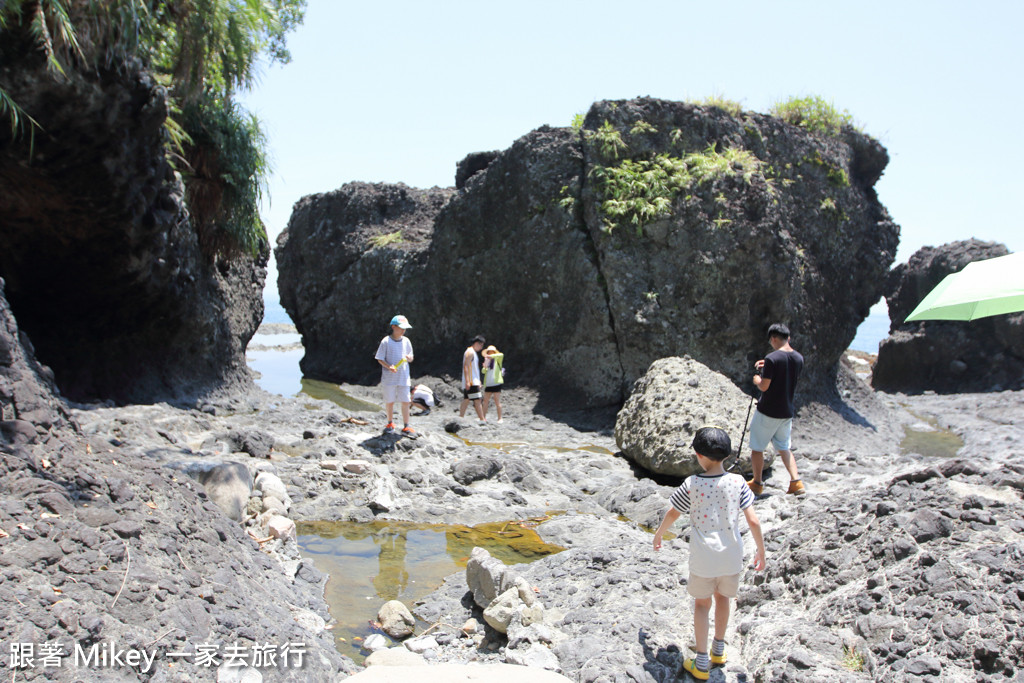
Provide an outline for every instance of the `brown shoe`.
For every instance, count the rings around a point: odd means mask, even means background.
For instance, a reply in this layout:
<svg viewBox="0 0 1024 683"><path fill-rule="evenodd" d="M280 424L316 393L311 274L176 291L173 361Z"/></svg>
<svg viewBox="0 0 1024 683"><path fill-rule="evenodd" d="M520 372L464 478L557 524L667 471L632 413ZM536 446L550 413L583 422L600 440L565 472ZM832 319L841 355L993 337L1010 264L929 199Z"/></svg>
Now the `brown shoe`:
<svg viewBox="0 0 1024 683"><path fill-rule="evenodd" d="M755 496L759 496L762 495L763 489L763 482L755 482L754 480L750 480L746 482L750 489Z"/></svg>
<svg viewBox="0 0 1024 683"><path fill-rule="evenodd" d="M787 491L787 494L802 495L806 492L802 480L796 479L798 480L792 480Z"/></svg>

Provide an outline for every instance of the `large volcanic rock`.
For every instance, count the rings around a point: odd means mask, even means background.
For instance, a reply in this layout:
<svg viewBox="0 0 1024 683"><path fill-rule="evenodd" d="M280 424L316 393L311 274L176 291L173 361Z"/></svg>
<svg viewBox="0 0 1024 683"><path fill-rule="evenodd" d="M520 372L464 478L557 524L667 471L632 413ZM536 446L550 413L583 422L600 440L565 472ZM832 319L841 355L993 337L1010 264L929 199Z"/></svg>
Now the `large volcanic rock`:
<svg viewBox="0 0 1024 683"><path fill-rule="evenodd" d="M794 331L793 345L808 358L801 389L811 395L833 383L835 363L879 295L897 245L898 231L872 189L889 159L879 143L847 127L837 136L817 135L769 116L749 113L736 117L714 108L649 99L595 103L580 130L539 128L496 156L477 155L460 166L460 190L436 213L431 240L378 246L365 237L338 268L331 252L352 232L388 234L401 227L331 213L330 207L351 201L334 194L303 199L278 243L281 301L306 337L306 369L329 381L373 379L372 352L393 313L408 315L417 356L414 372L458 373L460 353L472 335L482 332L503 351L517 381L535 380L565 389L577 404L620 403L633 383L656 358L687 354L739 383L748 382L752 361L767 352L766 329L771 322L786 321ZM639 231L627 220L612 229L607 225L612 192L600 179L609 173L664 157L670 161L708 150L743 150L754 156L746 169L734 161L665 200L665 215L649 217ZM408 187L375 186L376 199L385 214L389 196L408 196ZM353 183L337 191L352 200L367 187Z"/></svg>
<svg viewBox="0 0 1024 683"><path fill-rule="evenodd" d="M873 372L872 383L876 389L912 393L928 390L949 393L1018 389L1024 386L1024 314L1002 315L970 321L932 321L904 322L906 317L945 276L960 271L970 262L1003 256L1010 252L1003 244L972 239L945 244L939 247L924 247L911 256L908 263L899 265L890 272L887 299L890 318L890 335L880 343L878 359Z"/></svg>
<svg viewBox="0 0 1024 683"><path fill-rule="evenodd" d="M40 360L50 366L64 395L77 399L104 398L126 401L189 398L212 388L249 382L243 350L262 317L262 286L268 252L257 257L213 258L203 253L186 206L181 176L169 165L164 147L167 106L165 90L137 63L114 64L108 69L67 69L67 78L56 79L46 71L43 55L10 31L0 34L0 86L40 123L42 130L13 139L8 124L0 127L0 275L7 281L7 297L21 328L31 336Z"/></svg>

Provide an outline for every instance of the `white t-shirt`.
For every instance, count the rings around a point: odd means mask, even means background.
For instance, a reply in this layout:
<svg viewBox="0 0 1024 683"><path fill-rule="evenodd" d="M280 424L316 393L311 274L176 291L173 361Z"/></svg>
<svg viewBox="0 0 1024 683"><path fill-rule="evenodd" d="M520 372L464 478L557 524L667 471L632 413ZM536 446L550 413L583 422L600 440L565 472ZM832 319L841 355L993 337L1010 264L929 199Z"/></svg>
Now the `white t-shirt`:
<svg viewBox="0 0 1024 683"><path fill-rule="evenodd" d="M396 341L389 335L382 338L374 359L382 360L388 365L395 365L406 356L413 354L411 342L405 335ZM392 372L382 366L381 385L406 386L410 385L410 376L409 363L405 362L397 368L397 372Z"/></svg>
<svg viewBox="0 0 1024 683"><path fill-rule="evenodd" d="M753 504L754 496L742 476L732 473L723 473L718 475L695 474L689 477L673 492L670 500L673 507L680 512L689 514L691 524L689 546L690 550L689 567L690 573L705 578L714 578L739 574L743 569L743 545L740 532L740 519L743 510Z"/></svg>
<svg viewBox="0 0 1024 683"><path fill-rule="evenodd" d="M414 401L418 399L422 401L427 407L433 407L435 403L434 395L431 389L425 385L421 384L413 388L411 397Z"/></svg>

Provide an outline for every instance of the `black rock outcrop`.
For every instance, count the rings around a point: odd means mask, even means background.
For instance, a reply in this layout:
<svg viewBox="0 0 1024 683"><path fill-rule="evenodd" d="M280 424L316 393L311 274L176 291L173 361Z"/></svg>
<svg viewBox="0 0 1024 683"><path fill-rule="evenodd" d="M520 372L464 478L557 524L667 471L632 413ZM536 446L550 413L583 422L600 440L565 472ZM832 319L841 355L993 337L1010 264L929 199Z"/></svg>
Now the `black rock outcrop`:
<svg viewBox="0 0 1024 683"><path fill-rule="evenodd" d="M39 359L52 368L62 393L70 398L139 401L186 398L214 388L249 381L243 350L262 317L262 288L268 251L254 258L244 255L228 259L204 255L187 208L181 176L170 165L165 150L166 91L137 62L119 63L100 70L68 68L59 80L46 71L45 56L13 31L0 33L0 86L39 122L41 129L14 137L8 124L0 126L0 271L7 284L7 297L21 328L32 337Z"/></svg>
<svg viewBox="0 0 1024 683"><path fill-rule="evenodd" d="M1024 388L1024 314L994 316L970 321L933 321L903 322L926 295L948 275L960 271L970 262L1003 256L1010 252L1003 244L972 239L919 249L907 262L894 268L889 275L886 299L890 317L890 335L881 342L877 361L873 371L872 384L876 389L893 392L916 393L929 390L944 393L993 391Z"/></svg>
<svg viewBox="0 0 1024 683"><path fill-rule="evenodd" d="M393 313L410 317L418 372L458 374L462 348L474 334L483 333L505 352L516 381L531 380L568 390L576 403L598 405L620 403L634 382L656 358L686 354L747 386L753 360L765 354L767 325L784 320L794 331L794 345L808 358L802 388L811 393L832 385L836 361L879 296L898 242L898 230L872 189L889 159L882 145L847 126L836 136L812 133L772 117L748 112L736 117L717 108L646 99L593 104L582 129L541 127L497 155L460 164L461 190L430 190L436 200L408 214L420 219L434 211L433 231L337 211L351 202L378 206L376 217L399 214L388 209L392 197L404 203L412 191L402 186L347 185L336 192L302 199L277 244L282 302L305 338L305 372L333 381L372 379L376 371L371 356ZM399 229L404 241L387 243ZM344 259L333 255L343 243Z"/></svg>

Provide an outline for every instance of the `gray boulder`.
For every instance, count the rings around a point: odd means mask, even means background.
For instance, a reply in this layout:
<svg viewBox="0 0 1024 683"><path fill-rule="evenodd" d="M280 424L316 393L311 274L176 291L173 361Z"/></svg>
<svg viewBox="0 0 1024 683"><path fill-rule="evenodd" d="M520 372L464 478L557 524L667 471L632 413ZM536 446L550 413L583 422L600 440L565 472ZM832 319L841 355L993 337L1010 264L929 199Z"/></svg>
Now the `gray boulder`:
<svg viewBox="0 0 1024 683"><path fill-rule="evenodd" d="M1010 390L1024 387L1024 314L1001 315L970 321L922 321L906 323L905 319L933 288L947 275L960 271L971 262L1007 255L1008 249L1002 244L971 239L918 250L907 262L894 268L889 276L887 300L891 324L889 336L881 342L877 361L872 374L872 385L877 389L890 392L917 393L928 390L943 393L953 393Z"/></svg>
<svg viewBox="0 0 1024 683"><path fill-rule="evenodd" d="M251 473L243 463L206 460L170 463L166 466L182 471L203 485L207 497L212 501L231 519L239 522L243 520L254 484Z"/></svg>
<svg viewBox="0 0 1024 683"><path fill-rule="evenodd" d="M498 559L493 557L484 549L480 547L473 547L466 568L466 581L469 589L473 595L474 601L480 608L485 608L502 592L506 579L507 567Z"/></svg>
<svg viewBox="0 0 1024 683"><path fill-rule="evenodd" d="M400 639L411 635L415 629L415 619L406 605L398 600L390 600L381 607L378 613L378 620L383 631L393 638Z"/></svg>
<svg viewBox="0 0 1024 683"><path fill-rule="evenodd" d="M616 443L625 455L643 468L655 473L683 477L703 471L696 460L691 444L696 430L706 426L716 426L725 430L733 441L734 457L752 401L726 377L689 357L672 357L654 361L644 376L637 381L629 398L618 415L615 427ZM749 443L745 439L738 466L741 471L750 471ZM774 451L765 453L766 466L774 460ZM731 466L734 461L731 457L726 466Z"/></svg>

